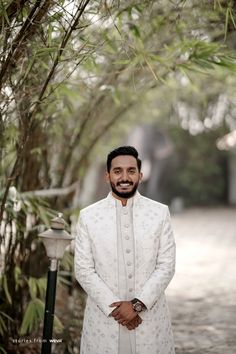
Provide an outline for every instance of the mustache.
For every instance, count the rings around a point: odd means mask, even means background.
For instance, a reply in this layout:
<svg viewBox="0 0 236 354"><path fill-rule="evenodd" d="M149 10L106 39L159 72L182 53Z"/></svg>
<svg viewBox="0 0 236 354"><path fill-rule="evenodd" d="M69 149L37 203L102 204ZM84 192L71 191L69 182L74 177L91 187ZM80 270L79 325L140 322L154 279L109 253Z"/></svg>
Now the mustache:
<svg viewBox="0 0 236 354"><path fill-rule="evenodd" d="M117 186L121 185L119 184L124 184L124 183L128 184L133 185L133 182L127 181L121 181L117 183Z"/></svg>

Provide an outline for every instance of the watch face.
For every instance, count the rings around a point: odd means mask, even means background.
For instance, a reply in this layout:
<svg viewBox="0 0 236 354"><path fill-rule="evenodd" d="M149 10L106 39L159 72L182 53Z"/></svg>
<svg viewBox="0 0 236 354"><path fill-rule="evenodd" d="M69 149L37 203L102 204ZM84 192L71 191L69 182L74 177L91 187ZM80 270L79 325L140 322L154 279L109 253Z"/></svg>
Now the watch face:
<svg viewBox="0 0 236 354"><path fill-rule="evenodd" d="M141 312L142 310L142 304L138 302L136 302L133 306L133 307L136 312Z"/></svg>

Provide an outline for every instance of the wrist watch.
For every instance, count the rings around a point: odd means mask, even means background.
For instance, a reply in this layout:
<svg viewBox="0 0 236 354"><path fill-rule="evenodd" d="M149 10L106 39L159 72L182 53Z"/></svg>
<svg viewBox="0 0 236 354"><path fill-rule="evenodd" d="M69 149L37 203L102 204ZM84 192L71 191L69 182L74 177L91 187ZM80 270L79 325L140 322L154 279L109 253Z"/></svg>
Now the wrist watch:
<svg viewBox="0 0 236 354"><path fill-rule="evenodd" d="M136 298L133 298L135 299L131 300L132 305L135 312L140 313L143 309L144 308L143 303Z"/></svg>

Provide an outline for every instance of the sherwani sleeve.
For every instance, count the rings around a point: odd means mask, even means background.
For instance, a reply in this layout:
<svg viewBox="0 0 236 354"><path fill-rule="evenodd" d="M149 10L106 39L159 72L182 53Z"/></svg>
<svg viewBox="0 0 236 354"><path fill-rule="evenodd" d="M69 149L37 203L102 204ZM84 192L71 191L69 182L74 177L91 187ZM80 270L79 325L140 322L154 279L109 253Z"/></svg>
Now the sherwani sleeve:
<svg viewBox="0 0 236 354"><path fill-rule="evenodd" d="M139 300L143 302L147 308L147 309L151 309L158 299L164 292L169 283L173 276L175 271L175 243L173 234L171 226L169 210L167 206L160 237L160 241L159 248L157 256L156 265L155 269L151 275L145 283L141 290L136 296Z"/></svg>
<svg viewBox="0 0 236 354"><path fill-rule="evenodd" d="M112 308L108 306L112 303L121 300L116 296L115 296L111 290L104 281L100 278L95 269L95 264L93 256L91 242L88 230L83 220L82 215L80 215L77 232L77 236L75 242L75 276L78 281L86 292L103 312L107 317L112 312Z"/></svg>

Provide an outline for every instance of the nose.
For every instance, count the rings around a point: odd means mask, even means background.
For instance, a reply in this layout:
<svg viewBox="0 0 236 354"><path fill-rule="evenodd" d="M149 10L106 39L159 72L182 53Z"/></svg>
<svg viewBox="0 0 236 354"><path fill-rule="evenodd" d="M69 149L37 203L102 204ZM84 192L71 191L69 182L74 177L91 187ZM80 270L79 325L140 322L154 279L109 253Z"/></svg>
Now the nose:
<svg viewBox="0 0 236 354"><path fill-rule="evenodd" d="M121 176L123 181L129 180L129 176L127 171L123 171L122 176Z"/></svg>

